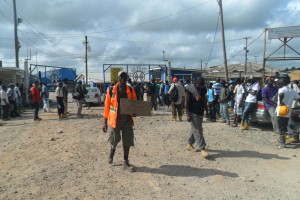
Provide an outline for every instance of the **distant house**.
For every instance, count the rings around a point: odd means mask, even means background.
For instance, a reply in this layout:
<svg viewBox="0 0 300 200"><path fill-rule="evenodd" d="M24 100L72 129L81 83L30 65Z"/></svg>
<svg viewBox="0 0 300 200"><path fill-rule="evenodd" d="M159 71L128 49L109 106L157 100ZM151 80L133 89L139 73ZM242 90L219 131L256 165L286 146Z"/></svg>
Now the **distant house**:
<svg viewBox="0 0 300 200"><path fill-rule="evenodd" d="M262 76L262 71L263 67L262 64L251 63L247 63L247 67L246 71L247 71L245 74L245 65L243 64L232 64L228 65L227 70L228 68L228 75L229 79L233 79L239 77L241 78L246 77L251 75L257 78L261 78ZM225 79L225 67L223 66L215 66L217 67L212 67L206 68L206 73L204 77L212 79L217 78ZM269 76L274 75L277 70L278 72L278 68L273 68L266 66L265 69L265 76Z"/></svg>
<svg viewBox="0 0 300 200"><path fill-rule="evenodd" d="M98 84L103 83L103 73L94 72L90 72L89 74L88 72L88 83L94 85L94 84ZM81 80L84 84L86 81L86 73L81 73L76 77L76 81L77 81ZM111 77L107 76L108 81L110 82L110 78Z"/></svg>
<svg viewBox="0 0 300 200"><path fill-rule="evenodd" d="M25 78L25 71L21 69L14 67L0 67L0 79L2 83L8 85L6 84L13 83L13 84L20 83L24 83L25 81L24 76Z"/></svg>
<svg viewBox="0 0 300 200"><path fill-rule="evenodd" d="M193 69L177 68L171 68L171 77L175 77L174 76L178 77L178 79L183 81L190 80L192 82L194 82L197 77L202 76L202 74L204 71L199 70L201 69Z"/></svg>

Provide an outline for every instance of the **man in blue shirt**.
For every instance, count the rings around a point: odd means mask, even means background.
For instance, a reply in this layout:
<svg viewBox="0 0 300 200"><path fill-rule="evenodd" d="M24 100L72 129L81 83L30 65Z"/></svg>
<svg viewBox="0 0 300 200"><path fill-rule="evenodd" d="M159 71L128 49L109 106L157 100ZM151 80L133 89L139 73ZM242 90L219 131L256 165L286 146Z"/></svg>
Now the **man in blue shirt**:
<svg viewBox="0 0 300 200"><path fill-rule="evenodd" d="M213 83L209 83L207 95L209 108L210 120L212 122L216 122L216 105L217 99L216 101L217 95L216 91L212 88Z"/></svg>

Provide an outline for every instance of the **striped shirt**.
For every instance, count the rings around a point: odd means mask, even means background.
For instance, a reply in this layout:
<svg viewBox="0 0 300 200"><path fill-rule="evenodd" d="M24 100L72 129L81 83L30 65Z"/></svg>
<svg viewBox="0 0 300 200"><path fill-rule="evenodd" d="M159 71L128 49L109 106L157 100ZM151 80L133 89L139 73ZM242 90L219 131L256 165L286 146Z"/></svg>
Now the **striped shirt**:
<svg viewBox="0 0 300 200"><path fill-rule="evenodd" d="M216 92L218 96L220 96L222 85L221 83L216 83L212 85L212 88L215 89Z"/></svg>

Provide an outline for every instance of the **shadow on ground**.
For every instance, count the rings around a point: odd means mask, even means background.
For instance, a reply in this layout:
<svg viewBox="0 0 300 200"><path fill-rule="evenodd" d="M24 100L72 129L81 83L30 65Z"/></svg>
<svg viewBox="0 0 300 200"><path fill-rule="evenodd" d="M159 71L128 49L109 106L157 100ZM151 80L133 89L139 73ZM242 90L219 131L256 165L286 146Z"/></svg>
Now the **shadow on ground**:
<svg viewBox="0 0 300 200"><path fill-rule="evenodd" d="M189 166L173 165L163 165L158 168L140 167L136 167L138 173L139 172L156 174L160 174L170 176L190 177L197 177L202 178L210 176L219 175L233 178L238 177L238 174L230 172L213 169L201 168L197 168Z"/></svg>
<svg viewBox="0 0 300 200"><path fill-rule="evenodd" d="M253 158L270 159L277 159L284 160L288 160L291 158L283 157L279 156L276 154L260 153L260 152L246 150L240 151L235 151L217 150L210 150L208 151L212 154L208 157L208 160L214 160L218 158L224 158L228 157L232 158L236 157L236 158L240 157L249 158Z"/></svg>

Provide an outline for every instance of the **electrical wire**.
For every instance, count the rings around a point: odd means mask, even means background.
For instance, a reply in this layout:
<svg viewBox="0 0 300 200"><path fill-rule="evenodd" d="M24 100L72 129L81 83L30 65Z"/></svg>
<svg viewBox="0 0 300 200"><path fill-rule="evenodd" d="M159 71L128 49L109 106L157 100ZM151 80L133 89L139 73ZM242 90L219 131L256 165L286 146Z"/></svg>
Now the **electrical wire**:
<svg viewBox="0 0 300 200"><path fill-rule="evenodd" d="M252 44L264 34L264 30L260 35L247 45L248 48L251 44ZM237 56L242 52L245 50L243 49L239 51L239 52L234 55L229 59L226 61L229 61L236 57ZM220 66L225 63L221 63L223 64L219 64L218 66Z"/></svg>
<svg viewBox="0 0 300 200"><path fill-rule="evenodd" d="M215 41L216 37L216 35L218 28L220 16L220 12L219 11L218 16L216 27L213 41L209 56L208 57L207 64L205 65L208 65L210 60L211 56Z"/></svg>

